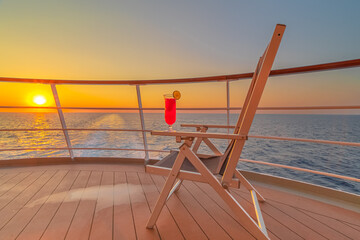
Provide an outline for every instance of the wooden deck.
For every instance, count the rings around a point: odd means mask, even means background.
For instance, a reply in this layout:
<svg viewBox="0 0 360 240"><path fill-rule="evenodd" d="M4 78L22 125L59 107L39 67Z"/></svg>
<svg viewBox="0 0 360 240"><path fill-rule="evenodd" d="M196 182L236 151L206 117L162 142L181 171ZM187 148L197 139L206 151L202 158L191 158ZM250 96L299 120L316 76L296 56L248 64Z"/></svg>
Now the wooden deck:
<svg viewBox="0 0 360 240"><path fill-rule="evenodd" d="M170 198L160 216L155 229L149 230L144 228L164 182L164 177L146 174L142 165L120 164L67 164L61 165L0 168L0 239L77 239L225 239L255 239L242 226L224 203L207 184L185 182L178 192ZM261 205L265 221L271 239L360 239L360 217L359 213L277 190L256 186L268 201ZM255 217L248 192L243 188L233 191L236 199Z"/></svg>

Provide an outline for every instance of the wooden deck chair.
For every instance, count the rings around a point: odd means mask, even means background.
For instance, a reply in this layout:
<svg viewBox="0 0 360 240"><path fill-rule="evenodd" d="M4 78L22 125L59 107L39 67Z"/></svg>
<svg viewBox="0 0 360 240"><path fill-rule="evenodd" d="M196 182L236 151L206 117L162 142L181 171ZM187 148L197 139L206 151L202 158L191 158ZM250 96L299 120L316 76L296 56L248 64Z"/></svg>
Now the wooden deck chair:
<svg viewBox="0 0 360 240"><path fill-rule="evenodd" d="M243 226L257 239L269 239L258 201L263 201L265 200L250 183L236 168L239 159L259 103L286 26L277 24L270 42L259 61L255 71L241 112L233 134L206 133L208 128L218 126L196 125L190 125L197 127L198 132L165 132L153 131L151 135L171 136L175 136L177 142L185 141L177 151L171 152L168 156L155 164L146 166L146 172L161 175L168 176L151 216L147 224L147 228L153 228L166 201L174 192L178 190L183 180L188 180L207 183L212 187L232 210L238 218ZM241 182L249 190L252 197L257 218L257 224L230 193L230 187L239 187ZM211 142L210 138L225 139L231 139L229 145L223 155ZM215 155L210 155L196 154L201 142L206 143Z"/></svg>

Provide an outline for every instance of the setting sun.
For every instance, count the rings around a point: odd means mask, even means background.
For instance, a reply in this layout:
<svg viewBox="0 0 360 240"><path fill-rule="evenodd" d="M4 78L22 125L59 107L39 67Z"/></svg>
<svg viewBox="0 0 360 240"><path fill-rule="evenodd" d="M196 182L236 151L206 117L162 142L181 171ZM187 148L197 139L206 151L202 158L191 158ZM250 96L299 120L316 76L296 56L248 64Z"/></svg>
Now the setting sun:
<svg viewBox="0 0 360 240"><path fill-rule="evenodd" d="M36 96L33 98L33 102L38 105L42 105L46 103L46 98L43 96Z"/></svg>

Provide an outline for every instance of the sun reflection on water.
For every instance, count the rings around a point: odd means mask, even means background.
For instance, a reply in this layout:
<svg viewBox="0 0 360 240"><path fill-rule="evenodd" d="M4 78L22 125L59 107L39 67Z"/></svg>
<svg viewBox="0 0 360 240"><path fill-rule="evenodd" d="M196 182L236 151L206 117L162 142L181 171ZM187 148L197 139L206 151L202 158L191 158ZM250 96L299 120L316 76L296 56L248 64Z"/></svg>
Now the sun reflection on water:
<svg viewBox="0 0 360 240"><path fill-rule="evenodd" d="M28 146L37 147L49 145L52 145L52 140L50 135L53 135L48 131L28 131L24 133L23 133L21 137L18 137L18 144L21 146ZM33 128L40 129L44 129L49 128L49 120L45 117L43 113L34 113L34 116L33 121L30 127L32 130Z"/></svg>

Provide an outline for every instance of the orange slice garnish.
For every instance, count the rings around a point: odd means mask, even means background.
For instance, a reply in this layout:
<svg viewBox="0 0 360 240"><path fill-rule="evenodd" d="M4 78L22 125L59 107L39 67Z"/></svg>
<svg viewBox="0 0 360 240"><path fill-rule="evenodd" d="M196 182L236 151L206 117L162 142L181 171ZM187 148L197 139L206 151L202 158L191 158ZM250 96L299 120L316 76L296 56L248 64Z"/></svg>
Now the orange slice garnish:
<svg viewBox="0 0 360 240"><path fill-rule="evenodd" d="M173 97L177 100L179 100L181 97L181 93L179 91L175 90L173 93Z"/></svg>

